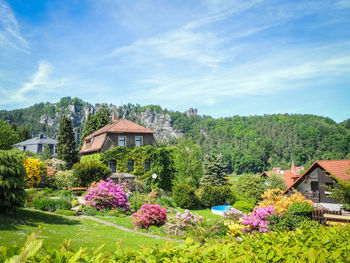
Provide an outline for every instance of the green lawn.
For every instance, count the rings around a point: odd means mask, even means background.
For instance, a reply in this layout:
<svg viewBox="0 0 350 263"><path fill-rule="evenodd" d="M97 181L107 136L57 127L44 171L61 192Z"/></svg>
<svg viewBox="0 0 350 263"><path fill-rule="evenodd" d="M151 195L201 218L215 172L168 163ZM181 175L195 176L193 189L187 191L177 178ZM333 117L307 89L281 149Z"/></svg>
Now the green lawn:
<svg viewBox="0 0 350 263"><path fill-rule="evenodd" d="M138 248L140 245L153 246L156 244L164 244L167 240L161 240L137 234L124 231L108 226L99 223L92 220L73 217L65 217L53 214L50 214L34 210L22 209L18 214L11 216L0 215L0 246L9 246L14 245L19 246L23 245L27 237L40 226L41 231L41 236L45 239L44 243L44 247L51 248L57 248L61 246L64 240L71 240L71 245L74 250L80 247L85 247L89 249L98 248L101 244L105 244L104 251L113 251L116 246L117 242L122 242L122 247ZM118 218L123 220L124 218Z"/></svg>

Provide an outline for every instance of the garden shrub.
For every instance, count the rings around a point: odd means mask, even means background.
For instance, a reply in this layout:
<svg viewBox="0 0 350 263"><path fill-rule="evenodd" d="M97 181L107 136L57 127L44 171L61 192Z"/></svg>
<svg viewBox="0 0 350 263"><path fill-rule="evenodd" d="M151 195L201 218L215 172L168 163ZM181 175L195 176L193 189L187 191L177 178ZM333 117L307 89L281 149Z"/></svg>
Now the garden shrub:
<svg viewBox="0 0 350 263"><path fill-rule="evenodd" d="M246 227L241 230L244 232L250 232L254 233L258 231L259 232L265 232L266 234L270 230L266 227L270 224L269 219L269 218L274 212L274 207L270 206L267 207L256 207L253 211L252 213L245 215L241 218L241 224L245 226Z"/></svg>
<svg viewBox="0 0 350 263"><path fill-rule="evenodd" d="M67 216L76 216L77 212L76 211L68 210L64 210L60 209L53 212L56 214Z"/></svg>
<svg viewBox="0 0 350 263"><path fill-rule="evenodd" d="M238 221L243 215L242 211L239 210L232 207L228 210L229 211L224 212L224 218L225 220Z"/></svg>
<svg viewBox="0 0 350 263"><path fill-rule="evenodd" d="M58 172L54 174L54 178L55 184L58 189L64 189L71 190L71 188L77 184L78 180L78 178L76 174L71 170L67 170L65 171L58 171Z"/></svg>
<svg viewBox="0 0 350 263"><path fill-rule="evenodd" d="M276 214L271 216L269 219L270 224L269 224L268 228L271 230L276 231L289 231L294 230L298 227L299 227L306 222L311 221L311 219L310 218L299 215L295 215L290 213L286 213L281 215Z"/></svg>
<svg viewBox="0 0 350 263"><path fill-rule="evenodd" d="M82 163L78 163L74 164L72 169L77 178L77 184L82 187L88 187L91 183L100 181L101 180L105 180L112 172L107 166L102 163L97 161L91 160L92 161Z"/></svg>
<svg viewBox="0 0 350 263"><path fill-rule="evenodd" d="M74 207L78 206L79 205L79 201L78 200L75 200L71 201L71 206Z"/></svg>
<svg viewBox="0 0 350 263"><path fill-rule="evenodd" d="M207 184L198 189L198 196L202 206L209 208L216 205L222 205L226 202L224 201L234 202L235 198L229 186L214 186Z"/></svg>
<svg viewBox="0 0 350 263"><path fill-rule="evenodd" d="M191 209L197 207L199 202L195 194L195 189L191 186L187 184L178 184L173 187L173 198L176 204L182 208L189 209Z"/></svg>
<svg viewBox="0 0 350 263"><path fill-rule="evenodd" d="M68 201L60 199L43 198L39 198L35 197L32 201L32 204L34 208L44 211L50 211L52 212L56 210L69 210L71 209L71 205Z"/></svg>
<svg viewBox="0 0 350 263"><path fill-rule="evenodd" d="M142 205L148 203L146 202L147 196L147 194L140 193L138 192L134 192L130 197L130 209L135 212L140 209Z"/></svg>
<svg viewBox="0 0 350 263"><path fill-rule="evenodd" d="M345 226L323 227L310 228L310 226L301 228L296 231L263 233L258 236L254 235L249 235L242 237L243 241L234 239L229 242L208 242L201 245L190 240L183 244L143 247L137 249L125 248L120 246L113 252L102 252L99 248L95 251L91 251L83 249L76 251L72 250L72 246L65 244L60 247L53 249L46 249L44 254L39 250L42 245L39 233L33 233L28 239L23 248L14 250L10 248L0 247L0 261L18 262L20 258L22 262L27 262L28 255L33 255L37 262L54 262L58 261L63 262L127 262L209 262L213 261L218 262L348 262L350 257L350 224ZM28 248L36 248L31 250L28 254Z"/></svg>
<svg viewBox="0 0 350 263"><path fill-rule="evenodd" d="M0 212L6 212L10 213L18 207L23 207L25 203L26 197L26 193L24 189L26 184L24 179L26 175L25 168L21 165L25 157L22 153L16 150L4 151L6 150L0 150Z"/></svg>
<svg viewBox="0 0 350 263"><path fill-rule="evenodd" d="M264 192L266 188L263 182L263 179L258 177L254 175L242 175L238 177L238 179L233 185L235 192L246 199L252 199L256 202L260 201L262 198L261 196Z"/></svg>
<svg viewBox="0 0 350 263"><path fill-rule="evenodd" d="M87 201L86 204L88 206L93 206L95 209L100 210L110 209L121 208L125 210L129 210L130 204L126 201L128 201L128 197L123 190L121 185L116 184L109 178L105 181L101 180L100 182L94 185L88 189L88 194L83 199Z"/></svg>
<svg viewBox="0 0 350 263"><path fill-rule="evenodd" d="M290 205L296 202L302 202L306 203L310 205L312 204L312 201L308 200L299 192L295 191L290 195L286 196L287 195L283 195L283 191L279 189L271 189L273 190L268 190L262 195L263 199L263 201L259 203L259 207L273 206L275 210L276 213L280 215L287 212Z"/></svg>
<svg viewBox="0 0 350 263"><path fill-rule="evenodd" d="M25 180L30 188L36 187L39 186L40 182L45 179L47 171L45 164L38 159L40 158L26 158L23 163L23 167L24 166L26 171L26 175Z"/></svg>
<svg viewBox="0 0 350 263"><path fill-rule="evenodd" d="M291 215L301 216L307 218L311 218L312 216L313 206L307 203L301 202L296 202L292 204L291 204L288 209L288 213L293 214Z"/></svg>
<svg viewBox="0 0 350 263"><path fill-rule="evenodd" d="M174 217L169 218L167 223L165 224L164 228L167 234L175 236L182 236L188 231L193 230L196 224L200 223L203 217L195 215L188 210L186 209L184 213L182 213L178 212Z"/></svg>
<svg viewBox="0 0 350 263"><path fill-rule="evenodd" d="M148 204L144 204L137 212L132 214L132 219L133 217L132 223L136 229L140 228L144 229L148 229L151 226L159 226L164 225L167 217L167 211L165 208L161 208L159 205L155 204L156 205Z"/></svg>
<svg viewBox="0 0 350 263"><path fill-rule="evenodd" d="M243 212L244 213L248 213L252 212L253 208L254 210L255 205L254 203L245 201L237 201L231 206L234 208Z"/></svg>

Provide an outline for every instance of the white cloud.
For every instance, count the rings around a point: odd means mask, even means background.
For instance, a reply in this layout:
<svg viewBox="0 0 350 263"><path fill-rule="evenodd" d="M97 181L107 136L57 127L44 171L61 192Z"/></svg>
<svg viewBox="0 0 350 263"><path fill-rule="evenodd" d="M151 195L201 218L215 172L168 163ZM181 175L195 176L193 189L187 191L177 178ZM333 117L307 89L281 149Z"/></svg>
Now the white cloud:
<svg viewBox="0 0 350 263"><path fill-rule="evenodd" d="M2 29L2 33L0 30L1 39L0 43L4 42L13 47L26 53L30 53L29 49L29 45L27 41L22 35L20 31L20 27L11 8L9 6L4 0L0 0L0 25L1 25L0 29Z"/></svg>

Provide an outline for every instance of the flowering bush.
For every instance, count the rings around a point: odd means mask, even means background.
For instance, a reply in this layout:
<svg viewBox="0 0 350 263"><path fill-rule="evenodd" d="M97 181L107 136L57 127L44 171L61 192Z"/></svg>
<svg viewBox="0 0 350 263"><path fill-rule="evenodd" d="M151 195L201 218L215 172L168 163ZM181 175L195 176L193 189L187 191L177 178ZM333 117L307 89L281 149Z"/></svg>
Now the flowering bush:
<svg viewBox="0 0 350 263"><path fill-rule="evenodd" d="M135 213L132 214L133 219L132 223L136 229L141 228L147 229L151 226L160 226L164 224L166 220L167 216L167 211L165 208L161 208L158 204L153 205L148 203L143 205L142 205L140 209Z"/></svg>
<svg viewBox="0 0 350 263"><path fill-rule="evenodd" d="M44 177L46 174L46 167L44 163L42 162L37 158L26 158L23 163L24 168L25 166L26 173L27 175L25 179L28 184L29 187L32 188L38 186L40 182Z"/></svg>
<svg viewBox="0 0 350 263"><path fill-rule="evenodd" d="M235 221L231 220L227 220L226 222L225 220L225 225L228 227L229 231L227 234L229 236L234 237L242 235L243 231L242 233L243 229L247 226L241 224L240 222Z"/></svg>
<svg viewBox="0 0 350 263"><path fill-rule="evenodd" d="M124 209L125 211L129 210L130 205L127 201L129 200L127 196L120 185L114 183L109 177L106 181L101 180L100 182L94 185L88 189L88 194L83 198L87 201L86 204L88 206L92 206L98 210L109 209L114 209L118 207Z"/></svg>
<svg viewBox="0 0 350 263"><path fill-rule="evenodd" d="M306 199L301 193L296 191L294 192L289 196L287 196L283 195L283 191L279 189L271 189L273 190L269 190L265 191L261 198L265 199L259 204L259 207L263 207L272 206L274 207L275 214L276 213L280 215L283 214L287 212L290 205L296 202L304 202L310 205L312 205L311 201Z"/></svg>
<svg viewBox="0 0 350 263"><path fill-rule="evenodd" d="M54 176L53 175L55 186L59 189L70 190L77 182L77 178L71 169L66 171L60 171L56 172Z"/></svg>
<svg viewBox="0 0 350 263"><path fill-rule="evenodd" d="M232 207L227 211L225 212L224 213L225 220L229 220L236 221L243 216L243 213L239 210Z"/></svg>
<svg viewBox="0 0 350 263"><path fill-rule="evenodd" d="M274 208L273 206L269 206L267 207L256 207L253 211L252 213L245 215L241 218L241 224L245 226L246 227L241 230L244 232L253 232L257 231L262 232L269 232L269 230L267 227L269 224L268 218L274 213Z"/></svg>
<svg viewBox="0 0 350 263"><path fill-rule="evenodd" d="M192 228L198 223L202 220L202 216L199 216L195 215L188 210L186 209L184 213L183 214L179 212L174 217L170 218L166 225L165 226L165 230L168 234L178 236L183 236L186 232L187 231Z"/></svg>

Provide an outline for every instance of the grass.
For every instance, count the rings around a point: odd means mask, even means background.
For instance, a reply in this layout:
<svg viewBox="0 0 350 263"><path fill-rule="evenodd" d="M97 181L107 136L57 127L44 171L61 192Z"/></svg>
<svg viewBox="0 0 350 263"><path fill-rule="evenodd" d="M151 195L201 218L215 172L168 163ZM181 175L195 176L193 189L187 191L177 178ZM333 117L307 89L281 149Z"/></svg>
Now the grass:
<svg viewBox="0 0 350 263"><path fill-rule="evenodd" d="M134 229L134 226L132 224L132 218L130 217L123 217L107 216L103 216L97 215L93 217L95 217L118 225L123 226L130 229Z"/></svg>
<svg viewBox="0 0 350 263"><path fill-rule="evenodd" d="M71 248L76 249L82 247L90 249L95 249L102 244L105 244L103 251L113 251L118 242L122 242L122 247L127 248L137 248L142 245L151 247L157 244L164 244L167 240L161 240L120 230L110 226L107 226L89 219L83 219L72 217L65 217L58 215L46 213L40 211L25 209L21 209L15 216L10 216L0 215L0 246L22 246L29 235L33 232L40 226L41 231L41 235L44 239L44 247L49 248L57 248L61 246L65 240L71 240ZM124 218L118 218L123 220Z"/></svg>

